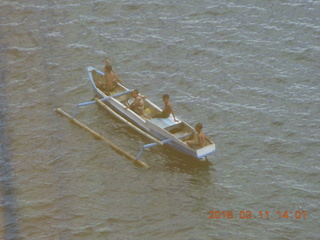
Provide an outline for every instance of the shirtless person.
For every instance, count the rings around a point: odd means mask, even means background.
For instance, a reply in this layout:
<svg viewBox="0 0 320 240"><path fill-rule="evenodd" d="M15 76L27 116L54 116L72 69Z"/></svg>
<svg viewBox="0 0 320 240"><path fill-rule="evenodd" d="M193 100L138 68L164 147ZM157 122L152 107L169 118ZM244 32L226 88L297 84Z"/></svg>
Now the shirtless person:
<svg viewBox="0 0 320 240"><path fill-rule="evenodd" d="M163 97L163 101L165 105L164 110L161 112L154 115L153 118L168 118L172 112L172 114L175 122L179 122L179 120L177 120L173 111L171 103L169 101L169 96L168 94L164 94Z"/></svg>
<svg viewBox="0 0 320 240"><path fill-rule="evenodd" d="M197 147L201 148L205 146L206 140L207 140L211 143L213 142L207 137L206 137L202 131L203 125L201 123L197 123L199 124L196 124L195 129L197 133L197 138L194 140L187 140L186 143L191 147Z"/></svg>
<svg viewBox="0 0 320 240"><path fill-rule="evenodd" d="M143 96L139 95L139 91L136 89L135 89L131 92L132 100L133 101L128 102L128 106L124 108L126 109L130 108L133 111L139 115L142 116L144 115L144 103ZM131 100L130 98L129 100Z"/></svg>
<svg viewBox="0 0 320 240"><path fill-rule="evenodd" d="M112 66L110 65L110 61L107 59L105 64L104 71L105 76L104 74L105 83L102 83L100 80L97 85L102 91L108 95L110 91L114 90L114 89L116 86L117 82L119 82L122 84L123 84L121 80L118 77L112 70Z"/></svg>

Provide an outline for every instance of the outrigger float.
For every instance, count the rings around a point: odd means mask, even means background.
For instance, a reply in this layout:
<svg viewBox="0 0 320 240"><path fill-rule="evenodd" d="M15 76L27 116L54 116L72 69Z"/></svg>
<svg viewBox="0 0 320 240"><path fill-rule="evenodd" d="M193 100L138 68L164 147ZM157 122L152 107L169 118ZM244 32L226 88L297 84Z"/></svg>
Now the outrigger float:
<svg viewBox="0 0 320 240"><path fill-rule="evenodd" d="M207 159L207 156L215 152L215 143L208 139L206 139L205 146L201 148L193 148L186 144L186 140L195 139L197 138L197 134L194 128L185 122L176 117L178 121L174 121L172 114L167 118L151 118L157 113L163 110L147 98L144 98L145 104L144 114L140 116L130 109L125 109L128 99L130 99L132 90L119 83L116 86L114 90L107 95L97 87L97 83L100 81L104 82L104 73L93 67L88 67L87 69L90 81L91 84L96 97L94 101L81 103L77 105L72 116L69 115L59 108L54 111L68 118L79 126L90 132L95 136L101 139L117 151L123 154L128 158L145 167L149 166L139 159L144 150L151 147L159 145L167 145L171 148L190 157L197 159ZM88 105L97 103L117 118L147 138L151 141L151 143L144 145L136 157L135 157L116 146L103 137L75 119L75 116L79 107Z"/></svg>

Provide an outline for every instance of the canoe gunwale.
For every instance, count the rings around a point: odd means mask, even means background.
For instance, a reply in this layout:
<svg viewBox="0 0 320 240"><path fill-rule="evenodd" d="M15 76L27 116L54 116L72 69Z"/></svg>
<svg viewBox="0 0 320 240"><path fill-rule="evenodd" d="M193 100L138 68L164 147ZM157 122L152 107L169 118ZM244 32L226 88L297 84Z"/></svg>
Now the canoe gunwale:
<svg viewBox="0 0 320 240"><path fill-rule="evenodd" d="M197 159L202 159L215 152L215 144L213 143L206 146L200 149L196 149L192 148L180 139L170 132L163 128L153 123L148 119L144 119L130 109L125 109L125 105L112 96L108 96L104 93L97 87L94 79L92 73L94 71L104 77L104 73L100 71L95 68L89 66L87 68L90 81L93 88L94 93L100 98L104 98L109 97L104 102L107 106L111 108L115 113L124 118L139 128L143 131L161 141L165 141L171 139L170 141L167 141L166 145L170 145L174 149L185 154ZM159 110L161 110L161 108L148 99L146 99L147 103ZM195 131L194 128L184 121L179 120L184 126L185 128L189 128ZM118 87L122 88L125 91L129 91L129 89L122 85L118 83Z"/></svg>

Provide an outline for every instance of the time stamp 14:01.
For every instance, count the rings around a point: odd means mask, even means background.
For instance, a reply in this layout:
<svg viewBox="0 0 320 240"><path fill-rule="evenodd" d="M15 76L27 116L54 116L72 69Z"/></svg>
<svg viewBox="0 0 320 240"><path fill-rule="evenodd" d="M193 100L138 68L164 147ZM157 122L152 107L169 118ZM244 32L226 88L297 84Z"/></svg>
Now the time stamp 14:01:
<svg viewBox="0 0 320 240"><path fill-rule="evenodd" d="M233 211L209 211L210 216L207 218L212 219L306 219L307 215L307 211L276 211L278 212L260 211L256 213L255 213L251 211L241 211L237 212Z"/></svg>

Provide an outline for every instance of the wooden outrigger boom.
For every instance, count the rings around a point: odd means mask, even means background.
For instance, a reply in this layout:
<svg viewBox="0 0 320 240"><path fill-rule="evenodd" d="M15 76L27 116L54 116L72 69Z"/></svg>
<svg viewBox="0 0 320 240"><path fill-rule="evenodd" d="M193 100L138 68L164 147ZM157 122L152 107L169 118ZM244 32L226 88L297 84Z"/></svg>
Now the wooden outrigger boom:
<svg viewBox="0 0 320 240"><path fill-rule="evenodd" d="M137 112L129 108L129 102L133 101L135 97L132 90L126 87L121 83L117 83L111 91L103 92L99 87L101 82L105 81L105 73L100 71L93 67L87 67L89 79L96 97L93 101L79 103L74 110L72 117L60 108L55 109L56 112L65 117L75 124L89 132L93 135L107 144L112 148L134 162L146 168L150 167L139 159L145 149L161 145L165 145L189 157L200 160L207 159L207 156L215 152L215 144L207 137L204 144L200 146L190 146L186 140L197 140L197 133L195 129L186 122L174 117L171 113L167 118L158 118L156 114L164 111L149 99L143 97L144 104L141 109L143 114L137 114ZM139 153L136 157L125 151L84 124L74 118L79 107L95 104L96 103L105 109L115 117L151 141L150 143L143 145Z"/></svg>
<svg viewBox="0 0 320 240"><path fill-rule="evenodd" d="M100 100L101 99L95 98L96 102L105 109L109 111L112 115L116 117L120 120L126 124L131 127L138 132L152 141L155 142L160 145L163 145L163 143L155 138L149 134L148 134L137 127L122 117L118 114L116 113L109 107Z"/></svg>
<svg viewBox="0 0 320 240"><path fill-rule="evenodd" d="M78 126L84 129L93 135L97 138L100 139L107 144L113 149L118 152L122 154L127 158L135 163L136 163L141 166L146 168L150 168L149 167L147 164L140 160L135 157L129 153L125 151L107 139L90 128L76 119L72 117L67 113L60 108L55 108L54 111L67 118Z"/></svg>

